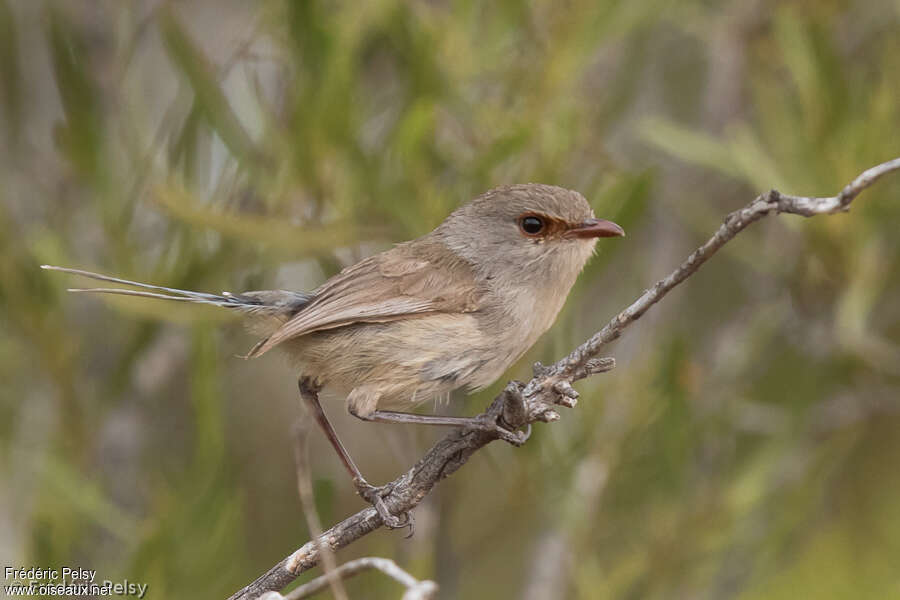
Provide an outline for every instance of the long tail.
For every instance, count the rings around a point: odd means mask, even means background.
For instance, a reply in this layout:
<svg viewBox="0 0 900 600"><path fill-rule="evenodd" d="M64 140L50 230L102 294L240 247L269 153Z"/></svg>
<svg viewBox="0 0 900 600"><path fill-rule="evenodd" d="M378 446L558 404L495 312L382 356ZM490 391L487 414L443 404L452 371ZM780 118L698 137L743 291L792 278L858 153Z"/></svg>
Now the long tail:
<svg viewBox="0 0 900 600"><path fill-rule="evenodd" d="M220 295L177 289L122 279L82 270L41 264L42 269L57 271L77 275L96 280L125 285L143 289L139 290L116 288L68 288L69 292L114 294L211 305L265 315L289 314L298 310L308 303L310 296L306 294L279 290L246 292L239 294L224 292Z"/></svg>

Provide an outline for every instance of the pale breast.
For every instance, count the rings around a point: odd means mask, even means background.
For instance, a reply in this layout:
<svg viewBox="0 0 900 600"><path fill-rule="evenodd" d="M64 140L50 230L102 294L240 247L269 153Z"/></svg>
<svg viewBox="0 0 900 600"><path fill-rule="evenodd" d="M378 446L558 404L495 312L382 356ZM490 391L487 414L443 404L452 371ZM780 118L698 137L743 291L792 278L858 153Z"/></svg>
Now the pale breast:
<svg viewBox="0 0 900 600"><path fill-rule="evenodd" d="M335 329L316 332L285 342L284 348L302 374L317 377L324 385L340 393L351 395L354 390L365 388L353 396L365 395L367 402L375 402L378 408L408 409L458 388L472 385L473 380L479 379L479 372L496 354L493 341L487 339L479 329L477 319L472 314L436 314L385 323L361 323Z"/></svg>

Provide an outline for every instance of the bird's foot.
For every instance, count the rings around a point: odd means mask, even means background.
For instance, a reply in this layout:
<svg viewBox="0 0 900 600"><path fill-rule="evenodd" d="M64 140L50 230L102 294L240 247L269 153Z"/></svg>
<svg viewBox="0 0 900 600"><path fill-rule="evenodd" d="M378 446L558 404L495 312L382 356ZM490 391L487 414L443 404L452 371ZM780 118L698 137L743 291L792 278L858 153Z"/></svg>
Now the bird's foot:
<svg viewBox="0 0 900 600"><path fill-rule="evenodd" d="M408 527L409 531L407 537L412 537L414 529L414 520L411 512L407 511L399 515L395 515L390 512L384 500L393 490L393 484L388 484L378 487L371 485L363 479L358 478L353 480L358 494L373 506L381 518L385 526L390 529L397 529Z"/></svg>
<svg viewBox="0 0 900 600"><path fill-rule="evenodd" d="M497 436L497 438L507 442L514 446L519 447L523 445L530 437L531 433L531 424L526 425L525 431L517 430L506 427L502 419L502 415L496 414L492 414L489 412L476 417L472 429L491 433Z"/></svg>

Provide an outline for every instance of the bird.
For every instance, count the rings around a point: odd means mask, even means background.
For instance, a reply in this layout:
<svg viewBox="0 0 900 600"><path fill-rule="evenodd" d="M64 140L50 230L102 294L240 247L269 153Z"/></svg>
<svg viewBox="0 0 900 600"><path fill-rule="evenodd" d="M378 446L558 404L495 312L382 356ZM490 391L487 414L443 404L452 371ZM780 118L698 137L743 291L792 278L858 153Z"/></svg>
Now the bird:
<svg viewBox="0 0 900 600"><path fill-rule="evenodd" d="M588 201L577 191L551 185L531 183L504 186L489 190L455 210L430 233L364 259L340 271L311 292L273 290L212 294L142 283L82 270L48 265L41 267L135 288L73 288L73 292L119 294L217 306L244 314L262 336L246 356L255 359L277 348L287 355L298 375L300 394L350 474L359 494L374 505L388 527L404 527L404 520L388 512L382 499L388 490L368 484L327 418L318 399L323 387L345 397L349 413L365 421L415 423L484 429L485 423L477 418L409 413L418 405L461 388L472 393L491 385L552 326L580 272L594 253L598 238L621 237L625 231L614 222L596 218ZM489 424L509 439L510 433L497 423Z"/></svg>

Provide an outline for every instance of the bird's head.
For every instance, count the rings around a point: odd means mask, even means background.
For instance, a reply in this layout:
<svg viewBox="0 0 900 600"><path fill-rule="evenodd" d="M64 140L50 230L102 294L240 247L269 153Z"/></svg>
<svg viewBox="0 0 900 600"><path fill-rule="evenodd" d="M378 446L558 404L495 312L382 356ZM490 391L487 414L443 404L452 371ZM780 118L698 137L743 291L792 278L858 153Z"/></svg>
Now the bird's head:
<svg viewBox="0 0 900 600"><path fill-rule="evenodd" d="M560 187L540 184L519 184L493 189L456 210L433 232L449 248L472 265L484 277L509 281L533 282L539 285L571 285L593 252L598 238L625 236L623 229L613 222L596 218L589 204L580 193Z"/></svg>

